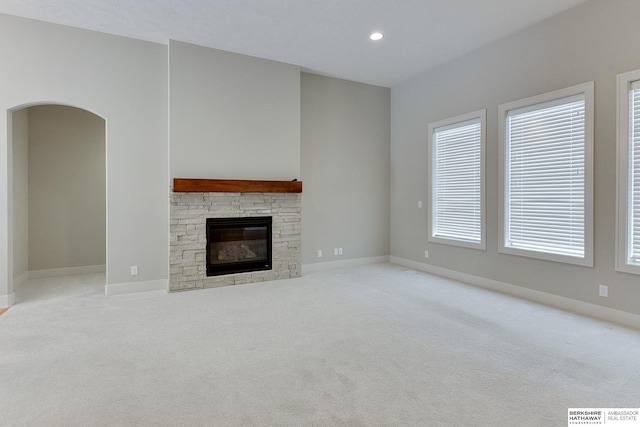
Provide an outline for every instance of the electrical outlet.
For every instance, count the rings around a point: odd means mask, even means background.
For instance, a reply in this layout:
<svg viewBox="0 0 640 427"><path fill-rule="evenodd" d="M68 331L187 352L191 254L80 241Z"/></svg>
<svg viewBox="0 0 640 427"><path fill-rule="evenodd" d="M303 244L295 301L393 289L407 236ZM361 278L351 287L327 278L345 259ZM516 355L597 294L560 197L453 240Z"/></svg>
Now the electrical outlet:
<svg viewBox="0 0 640 427"><path fill-rule="evenodd" d="M338 254L338 248L334 248L334 255L337 256Z"/></svg>
<svg viewBox="0 0 640 427"><path fill-rule="evenodd" d="M606 285L601 285L603 284L599 285L599 296L604 297L608 297L608 286Z"/></svg>
<svg viewBox="0 0 640 427"><path fill-rule="evenodd" d="M338 255L343 255L343 248L338 248Z"/></svg>
<svg viewBox="0 0 640 427"><path fill-rule="evenodd" d="M318 250L317 253L319 258L321 258L323 255L322 250Z"/></svg>
<svg viewBox="0 0 640 427"><path fill-rule="evenodd" d="M424 251L424 256L425 258L429 258L429 251L427 250Z"/></svg>
<svg viewBox="0 0 640 427"><path fill-rule="evenodd" d="M131 275L133 276L138 275L138 266L131 266Z"/></svg>
<svg viewBox="0 0 640 427"><path fill-rule="evenodd" d="M418 208L422 208L422 201L418 201Z"/></svg>

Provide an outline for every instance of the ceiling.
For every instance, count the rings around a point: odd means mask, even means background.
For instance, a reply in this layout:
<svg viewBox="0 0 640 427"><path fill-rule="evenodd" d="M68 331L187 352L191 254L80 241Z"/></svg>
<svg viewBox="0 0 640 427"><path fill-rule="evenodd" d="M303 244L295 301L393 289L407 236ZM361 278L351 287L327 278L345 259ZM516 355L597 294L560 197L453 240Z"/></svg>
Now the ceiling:
<svg viewBox="0 0 640 427"><path fill-rule="evenodd" d="M171 39L297 65L308 71L371 84L390 87L404 80L581 3L586 0L108 0L0 0L0 13L9 14L166 44ZM385 36L381 41L373 42L367 38L372 31L381 31Z"/></svg>

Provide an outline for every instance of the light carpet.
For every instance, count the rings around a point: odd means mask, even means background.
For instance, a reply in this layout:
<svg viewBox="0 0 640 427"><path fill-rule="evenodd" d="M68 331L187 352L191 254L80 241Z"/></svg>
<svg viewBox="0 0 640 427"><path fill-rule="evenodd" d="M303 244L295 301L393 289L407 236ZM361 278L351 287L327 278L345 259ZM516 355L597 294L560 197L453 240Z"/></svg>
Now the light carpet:
<svg viewBox="0 0 640 427"><path fill-rule="evenodd" d="M562 426L567 425L567 407L640 407L640 332L387 264L312 273L297 279L170 294L143 294L105 298L102 276L31 280L18 291L18 303L0 318L0 417L2 426Z"/></svg>

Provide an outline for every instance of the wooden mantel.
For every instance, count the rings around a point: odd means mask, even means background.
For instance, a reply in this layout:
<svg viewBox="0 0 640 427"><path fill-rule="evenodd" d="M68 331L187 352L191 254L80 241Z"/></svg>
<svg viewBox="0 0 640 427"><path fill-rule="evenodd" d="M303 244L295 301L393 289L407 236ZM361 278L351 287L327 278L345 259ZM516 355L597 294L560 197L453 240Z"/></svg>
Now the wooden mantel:
<svg viewBox="0 0 640 427"><path fill-rule="evenodd" d="M246 180L201 179L174 178L173 192L219 192L242 193L302 193L302 181L268 181Z"/></svg>

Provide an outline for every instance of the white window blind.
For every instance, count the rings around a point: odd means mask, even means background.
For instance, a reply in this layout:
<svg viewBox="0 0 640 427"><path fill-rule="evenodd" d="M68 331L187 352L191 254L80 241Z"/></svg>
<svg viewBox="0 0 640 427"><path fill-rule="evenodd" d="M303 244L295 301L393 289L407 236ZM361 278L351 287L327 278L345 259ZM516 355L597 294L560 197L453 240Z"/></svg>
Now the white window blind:
<svg viewBox="0 0 640 427"><path fill-rule="evenodd" d="M436 128L433 131L432 154L433 158L432 185L432 237L450 239L475 243L480 243L482 239L482 130L481 118L475 119Z"/></svg>
<svg viewBox="0 0 640 427"><path fill-rule="evenodd" d="M505 217L505 247L575 257L585 257L585 96L582 94L508 111L506 120Z"/></svg>
<svg viewBox="0 0 640 427"><path fill-rule="evenodd" d="M629 145L628 194L627 218L629 234L627 253L629 264L640 266L640 81L636 81L631 84L631 89L629 92Z"/></svg>

